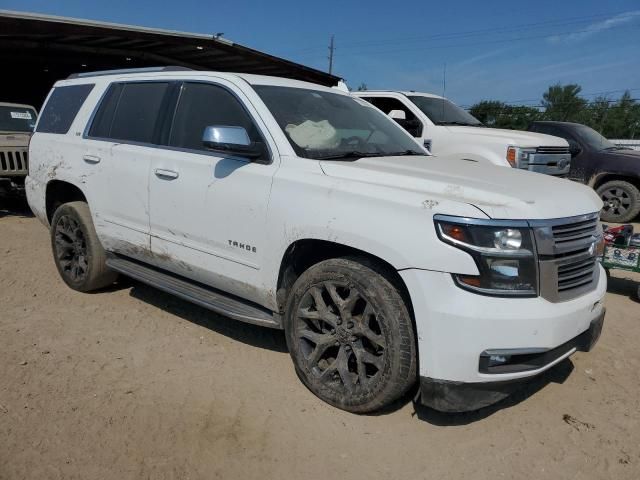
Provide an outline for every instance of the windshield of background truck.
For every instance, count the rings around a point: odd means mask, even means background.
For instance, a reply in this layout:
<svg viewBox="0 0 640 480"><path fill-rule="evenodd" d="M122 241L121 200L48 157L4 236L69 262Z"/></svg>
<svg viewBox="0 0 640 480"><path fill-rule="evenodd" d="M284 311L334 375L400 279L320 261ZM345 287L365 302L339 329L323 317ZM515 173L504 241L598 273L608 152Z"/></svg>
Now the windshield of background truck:
<svg viewBox="0 0 640 480"><path fill-rule="evenodd" d="M483 126L482 123L470 114L458 106L446 99L420 96L409 96L408 98L436 125L452 125L475 126Z"/></svg>
<svg viewBox="0 0 640 480"><path fill-rule="evenodd" d="M575 131L584 143L588 145L595 150L613 150L624 149L617 146L608 140L599 133L586 125L575 125Z"/></svg>
<svg viewBox="0 0 640 480"><path fill-rule="evenodd" d="M33 109L22 107L0 106L0 131L19 132L32 132L35 126L36 120L36 113Z"/></svg>
<svg viewBox="0 0 640 480"><path fill-rule="evenodd" d="M256 91L273 115L299 157L314 159L353 159L365 157L401 155L428 155L399 126L366 101L345 95L308 89L276 86L253 86Z"/></svg>

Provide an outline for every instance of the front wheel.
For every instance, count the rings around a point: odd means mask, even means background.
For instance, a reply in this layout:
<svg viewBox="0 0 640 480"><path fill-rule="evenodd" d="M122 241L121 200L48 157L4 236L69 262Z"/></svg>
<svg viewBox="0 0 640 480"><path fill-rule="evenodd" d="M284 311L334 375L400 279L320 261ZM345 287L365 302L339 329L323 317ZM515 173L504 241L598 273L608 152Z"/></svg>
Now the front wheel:
<svg viewBox="0 0 640 480"><path fill-rule="evenodd" d="M634 185L628 182L621 180L615 180L604 183L596 189L604 204L601 213L601 219L606 222L623 223L632 221L640 212L640 190Z"/></svg>
<svg viewBox="0 0 640 480"><path fill-rule="evenodd" d="M399 292L377 266L365 260L343 258L323 261L313 266L301 275L292 288L287 306L286 325L287 343L298 375L304 384L317 396L331 405L355 413L372 412L390 404L404 394L416 380L416 351L414 331L411 316Z"/></svg>

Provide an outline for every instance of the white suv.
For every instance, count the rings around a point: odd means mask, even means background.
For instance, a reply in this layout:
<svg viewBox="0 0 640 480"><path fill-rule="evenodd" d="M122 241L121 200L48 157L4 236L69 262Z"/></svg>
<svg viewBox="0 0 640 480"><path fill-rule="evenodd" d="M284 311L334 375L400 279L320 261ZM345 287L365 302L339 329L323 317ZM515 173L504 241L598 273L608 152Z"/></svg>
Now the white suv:
<svg viewBox="0 0 640 480"><path fill-rule="evenodd" d="M435 155L457 159L461 158L472 161L522 169L530 171L564 177L569 174L571 158L568 142L562 138L531 132L488 128L470 114L447 99L433 94L414 92L386 91L365 91L352 93L368 101L395 120Z"/></svg>
<svg viewBox="0 0 640 480"><path fill-rule="evenodd" d="M72 288L83 292L109 286L119 272L238 320L284 330L297 375L314 394L333 405L352 412L371 412L395 401L419 380L423 404L445 411L474 410L505 397L517 383L543 371L579 350L589 350L601 333L606 278L596 256L601 236L598 216L602 203L590 188L548 176L429 156L407 133L369 103L332 89L288 79L234 74L163 69L134 73L84 74L56 83L46 102L30 145L31 169L26 184L29 203L37 217L50 227L54 260L63 280Z"/></svg>

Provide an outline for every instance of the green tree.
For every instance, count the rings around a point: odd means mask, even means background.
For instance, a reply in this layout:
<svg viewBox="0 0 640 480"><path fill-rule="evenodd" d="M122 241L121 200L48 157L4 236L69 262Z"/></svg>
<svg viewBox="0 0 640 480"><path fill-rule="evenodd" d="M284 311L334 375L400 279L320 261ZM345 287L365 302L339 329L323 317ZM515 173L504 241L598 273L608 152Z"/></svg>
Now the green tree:
<svg viewBox="0 0 640 480"><path fill-rule="evenodd" d="M522 130L526 129L531 122L541 117L541 112L536 108L525 106L512 106L496 100L490 100L486 101L482 101L472 106L470 110L471 114L486 125L491 127Z"/></svg>
<svg viewBox="0 0 640 480"><path fill-rule="evenodd" d="M472 115L484 124L488 126L495 126L498 120L507 106L505 103L494 100L484 100L475 104L469 110L470 114Z"/></svg>
<svg viewBox="0 0 640 480"><path fill-rule="evenodd" d="M580 113L585 107L587 103L585 99L579 97L582 87L576 84L561 85L559 83L550 87L543 95L542 105L545 107L545 118L550 120L565 121L572 121L577 120Z"/></svg>
<svg viewBox="0 0 640 480"><path fill-rule="evenodd" d="M367 84L363 82L357 87L357 91L367 91L368 89Z"/></svg>

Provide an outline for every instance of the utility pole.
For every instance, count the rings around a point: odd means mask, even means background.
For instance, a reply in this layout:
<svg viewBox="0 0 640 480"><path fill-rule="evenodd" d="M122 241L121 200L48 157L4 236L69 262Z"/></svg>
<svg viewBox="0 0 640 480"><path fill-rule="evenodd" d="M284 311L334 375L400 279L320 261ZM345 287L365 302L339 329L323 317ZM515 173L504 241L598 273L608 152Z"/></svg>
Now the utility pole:
<svg viewBox="0 0 640 480"><path fill-rule="evenodd" d="M333 63L334 51L335 50L334 43L334 36L333 34L331 35L330 44L328 48L329 50L329 58L328 56L329 64L329 74L332 74Z"/></svg>

